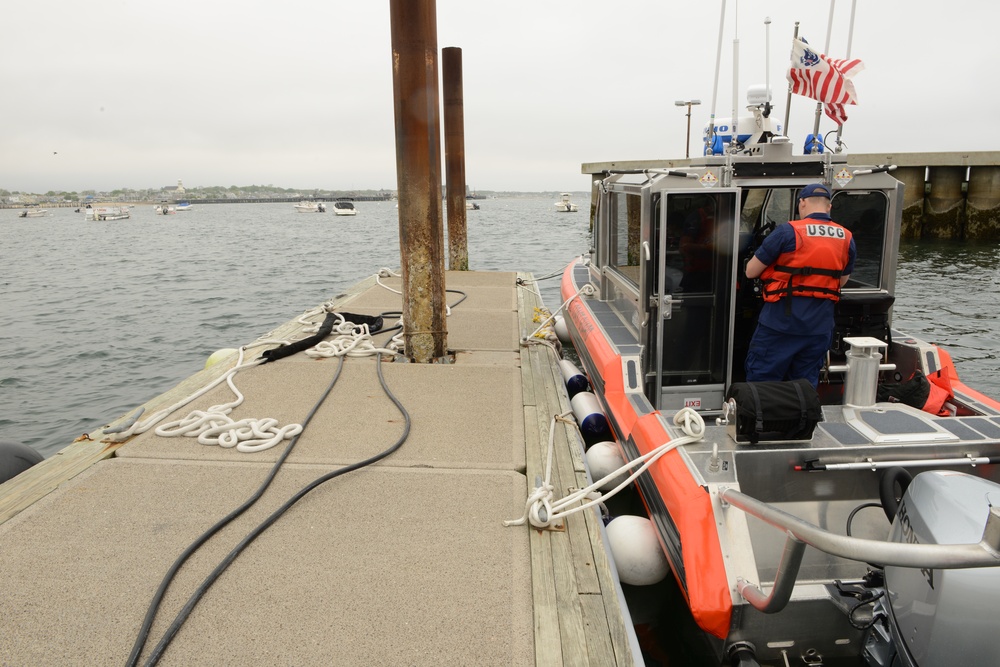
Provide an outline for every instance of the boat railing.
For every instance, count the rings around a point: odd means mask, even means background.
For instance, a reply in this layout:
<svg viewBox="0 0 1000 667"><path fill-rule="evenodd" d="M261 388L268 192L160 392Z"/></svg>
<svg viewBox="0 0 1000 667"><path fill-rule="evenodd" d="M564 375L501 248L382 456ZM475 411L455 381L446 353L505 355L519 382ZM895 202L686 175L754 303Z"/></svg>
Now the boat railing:
<svg viewBox="0 0 1000 667"><path fill-rule="evenodd" d="M731 488L720 488L719 496L724 508L734 507L785 532L786 541L770 594L766 593L757 585L739 577L737 581L738 593L756 609L765 613L776 613L787 605L794 588L806 546L811 546L827 554L865 563L925 569L956 569L1000 566L1000 508L991 506L982 539L979 543L957 544L929 544L890 542L840 535L821 528L757 499Z"/></svg>

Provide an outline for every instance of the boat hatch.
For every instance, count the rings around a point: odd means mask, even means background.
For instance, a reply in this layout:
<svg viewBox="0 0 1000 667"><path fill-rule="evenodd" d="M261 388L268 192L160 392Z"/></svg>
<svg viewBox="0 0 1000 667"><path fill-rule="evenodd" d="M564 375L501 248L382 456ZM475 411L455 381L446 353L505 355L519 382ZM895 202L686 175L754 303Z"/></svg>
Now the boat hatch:
<svg viewBox="0 0 1000 667"><path fill-rule="evenodd" d="M909 411L899 406L888 405L861 409L844 406L843 411L845 422L862 434L871 442L880 444L899 443L949 442L956 442L960 439L951 431L944 428L926 414Z"/></svg>

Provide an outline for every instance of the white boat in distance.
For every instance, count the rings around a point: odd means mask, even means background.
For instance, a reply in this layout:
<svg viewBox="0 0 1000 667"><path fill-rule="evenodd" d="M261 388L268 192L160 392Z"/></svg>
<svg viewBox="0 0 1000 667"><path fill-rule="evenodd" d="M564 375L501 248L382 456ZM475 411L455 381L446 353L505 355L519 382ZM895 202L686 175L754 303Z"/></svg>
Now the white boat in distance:
<svg viewBox="0 0 1000 667"><path fill-rule="evenodd" d="M160 215L172 215L177 213L176 207L171 205L165 204L160 205L155 205L154 210L155 214Z"/></svg>
<svg viewBox="0 0 1000 667"><path fill-rule="evenodd" d="M557 212L578 212L578 206L570 201L570 193L561 193L561 200L554 204Z"/></svg>
<svg viewBox="0 0 1000 667"><path fill-rule="evenodd" d="M301 201L293 207L298 212L326 212L326 207L324 203L320 202L315 202Z"/></svg>
<svg viewBox="0 0 1000 667"><path fill-rule="evenodd" d="M334 213L339 216L353 216L357 214L357 210L354 206L353 201L342 199L334 202L333 207Z"/></svg>
<svg viewBox="0 0 1000 667"><path fill-rule="evenodd" d="M85 211L85 218L89 220L102 221L110 221L130 218L130 212L128 206L103 206L89 209Z"/></svg>
<svg viewBox="0 0 1000 667"><path fill-rule="evenodd" d="M177 212L188 211L193 210L193 205L186 201L179 201L174 208Z"/></svg>
<svg viewBox="0 0 1000 667"><path fill-rule="evenodd" d="M33 218L48 217L48 209L25 209L18 217L25 218Z"/></svg>

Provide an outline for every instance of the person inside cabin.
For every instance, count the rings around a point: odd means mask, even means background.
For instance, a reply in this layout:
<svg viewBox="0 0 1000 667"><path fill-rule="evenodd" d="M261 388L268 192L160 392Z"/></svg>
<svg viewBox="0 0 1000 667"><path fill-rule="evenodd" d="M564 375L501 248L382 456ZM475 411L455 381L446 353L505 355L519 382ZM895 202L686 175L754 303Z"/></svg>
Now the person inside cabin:
<svg viewBox="0 0 1000 667"><path fill-rule="evenodd" d="M810 184L799 192L798 207L799 218L780 225L766 237L746 266L746 277L762 279L764 304L750 344L745 364L747 381L779 381L806 378L817 388L819 375L832 340L835 304L854 267L856 248L851 232L830 218L832 192L825 184Z"/></svg>

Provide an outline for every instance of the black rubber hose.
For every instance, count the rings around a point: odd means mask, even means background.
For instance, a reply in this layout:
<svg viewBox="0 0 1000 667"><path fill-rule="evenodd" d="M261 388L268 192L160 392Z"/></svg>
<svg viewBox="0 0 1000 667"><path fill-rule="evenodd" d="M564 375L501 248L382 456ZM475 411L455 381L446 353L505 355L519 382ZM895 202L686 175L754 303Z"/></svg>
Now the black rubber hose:
<svg viewBox="0 0 1000 667"><path fill-rule="evenodd" d="M403 434L392 446L382 452L362 461L352 464L331 472L318 478L301 489L255 528L227 555L202 583L185 605L154 649L145 665L155 665L200 599L243 550L299 500L315 488L329 480L372 464L394 453L407 440L411 423L410 416L399 400L392 394L385 382L381 367L381 355L379 355L377 365L378 376L383 389L404 417L405 423Z"/></svg>
<svg viewBox="0 0 1000 667"><path fill-rule="evenodd" d="M912 476L906 469L897 466L886 469L880 474L879 487L880 500L884 512L889 521L893 521L899 508L900 501L907 488L912 480ZM896 490L898 485L899 491L897 496Z"/></svg>
<svg viewBox="0 0 1000 667"><path fill-rule="evenodd" d="M254 504L264 493L289 455L308 424L338 381L344 364L344 357L338 357L339 363L334 376L326 390L302 423L303 431L292 438L281 455L272 467L267 477L256 491L242 504L206 531L187 547L171 566L161 582L149 606L131 652L126 663L126 667L133 667L138 664L138 660L145 645L149 632L165 593L176 574L187 559L211 537Z"/></svg>

